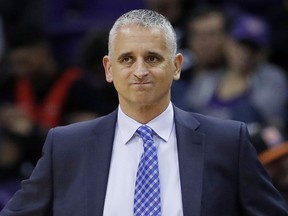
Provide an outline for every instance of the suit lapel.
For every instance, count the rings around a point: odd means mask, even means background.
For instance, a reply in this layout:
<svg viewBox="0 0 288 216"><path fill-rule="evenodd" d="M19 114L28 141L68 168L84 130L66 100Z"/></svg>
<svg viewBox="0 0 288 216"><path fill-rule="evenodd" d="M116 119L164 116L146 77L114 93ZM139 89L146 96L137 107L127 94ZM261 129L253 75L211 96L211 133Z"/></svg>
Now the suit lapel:
<svg viewBox="0 0 288 216"><path fill-rule="evenodd" d="M99 215L103 215L103 211L104 205L109 172L115 130L115 125L117 117L117 110L105 117L99 120L97 125L96 125L87 150L87 174L87 201L88 215L91 216Z"/></svg>
<svg viewBox="0 0 288 216"><path fill-rule="evenodd" d="M184 215L197 216L201 215L202 184L203 179L204 153L203 155L204 143L204 135L196 131L200 124L192 115L179 109L174 106L175 114L175 121L178 150L180 177L182 197L183 209Z"/></svg>
<svg viewBox="0 0 288 216"><path fill-rule="evenodd" d="M203 170L203 157L204 135L195 131L199 125L199 122L190 114L174 107L175 115L176 136L177 136L180 175L182 198L184 215L196 216L201 215L202 182ZM87 200L88 216L102 215L104 206L107 185L112 151L115 131L115 125L117 118L117 110L107 116L99 120L90 139L87 149L87 192Z"/></svg>

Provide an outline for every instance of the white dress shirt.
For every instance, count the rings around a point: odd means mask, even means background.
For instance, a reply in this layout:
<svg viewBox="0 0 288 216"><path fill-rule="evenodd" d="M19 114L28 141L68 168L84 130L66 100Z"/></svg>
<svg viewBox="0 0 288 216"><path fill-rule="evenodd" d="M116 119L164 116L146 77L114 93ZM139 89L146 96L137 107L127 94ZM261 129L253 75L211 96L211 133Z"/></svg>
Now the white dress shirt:
<svg viewBox="0 0 288 216"><path fill-rule="evenodd" d="M104 207L104 212L103 216L133 216L134 198L134 193L137 170L139 161L143 151L143 141L136 131L141 124L123 113L119 105L115 135L108 182ZM177 144L174 121L174 113L171 101L166 110L158 116L146 124L153 129L156 134L153 138L157 148L160 180L161 202L161 215L168 216L183 216L182 202L179 170Z"/></svg>

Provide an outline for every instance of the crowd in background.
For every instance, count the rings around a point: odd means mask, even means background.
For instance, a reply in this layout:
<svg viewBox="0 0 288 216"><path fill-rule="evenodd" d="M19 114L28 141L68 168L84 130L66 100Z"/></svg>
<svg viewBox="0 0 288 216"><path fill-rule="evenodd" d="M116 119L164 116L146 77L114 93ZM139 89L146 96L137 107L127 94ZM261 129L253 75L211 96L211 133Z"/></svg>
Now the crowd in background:
<svg viewBox="0 0 288 216"><path fill-rule="evenodd" d="M275 185L288 201L288 114L288 0L236 0L232 2L223 0L125 0L121 1L115 0L104 1L94 0L43 0L11 1L0 0L0 182L0 210L20 185L21 181L29 176L41 154L41 150L48 130L53 127L94 118L108 113L118 107L117 94L113 86L105 81L105 76L101 58L107 53L109 29L117 17L127 11L138 8L146 8L158 11L168 18L176 30L179 52L183 53L185 59L180 80L173 83L172 90L172 102L182 109L220 118L243 121L247 124L253 143L261 161L267 169Z"/></svg>

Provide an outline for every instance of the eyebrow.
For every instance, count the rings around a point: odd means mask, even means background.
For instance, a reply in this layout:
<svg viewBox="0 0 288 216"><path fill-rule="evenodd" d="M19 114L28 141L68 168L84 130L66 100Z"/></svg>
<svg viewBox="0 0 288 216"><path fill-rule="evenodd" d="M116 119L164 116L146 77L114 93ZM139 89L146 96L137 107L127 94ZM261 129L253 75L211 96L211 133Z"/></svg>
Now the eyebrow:
<svg viewBox="0 0 288 216"><path fill-rule="evenodd" d="M164 58L165 57L157 52L148 52L148 56L149 55L157 56L158 58L163 60Z"/></svg>
<svg viewBox="0 0 288 216"><path fill-rule="evenodd" d="M163 56L157 52L148 52L149 55L155 55L161 57Z"/></svg>
<svg viewBox="0 0 288 216"><path fill-rule="evenodd" d="M162 55L157 52L150 51L146 54L149 55L153 55L163 59L164 58L163 55ZM125 52L127 53L122 53L117 59L119 60L123 58L123 57L132 56L133 54L133 52Z"/></svg>
<svg viewBox="0 0 288 216"><path fill-rule="evenodd" d="M131 56L132 54L132 52L128 52L121 54L117 59L119 60L123 58L124 57Z"/></svg>

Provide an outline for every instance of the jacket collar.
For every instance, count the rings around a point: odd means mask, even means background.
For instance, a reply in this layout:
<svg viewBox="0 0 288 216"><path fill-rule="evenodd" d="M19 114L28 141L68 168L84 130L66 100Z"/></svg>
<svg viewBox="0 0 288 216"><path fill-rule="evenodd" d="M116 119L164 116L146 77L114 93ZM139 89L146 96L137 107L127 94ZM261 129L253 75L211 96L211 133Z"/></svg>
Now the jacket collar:
<svg viewBox="0 0 288 216"><path fill-rule="evenodd" d="M193 114L186 112L174 106L173 105L177 140L181 188L184 215L201 215L201 204L202 188L203 170L204 156L203 152L204 146L204 135L198 132L197 129L201 124L193 117ZM90 175L87 178L87 184L89 189L87 192L87 204L89 215L102 215L103 213L108 178L114 138L116 121L117 121L117 109L114 112L100 119L94 129L94 132L91 138L88 154L88 164L87 168Z"/></svg>
<svg viewBox="0 0 288 216"><path fill-rule="evenodd" d="M194 117L193 114L184 111L174 107L175 116L176 138L177 136L178 153L180 174L181 190L182 195L183 211L184 215L190 215L192 216L201 215L202 184L203 180L204 154L204 134L197 132L197 128L201 125Z"/></svg>

